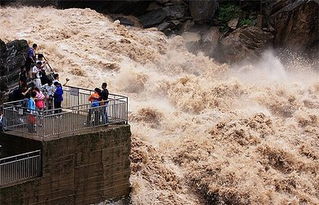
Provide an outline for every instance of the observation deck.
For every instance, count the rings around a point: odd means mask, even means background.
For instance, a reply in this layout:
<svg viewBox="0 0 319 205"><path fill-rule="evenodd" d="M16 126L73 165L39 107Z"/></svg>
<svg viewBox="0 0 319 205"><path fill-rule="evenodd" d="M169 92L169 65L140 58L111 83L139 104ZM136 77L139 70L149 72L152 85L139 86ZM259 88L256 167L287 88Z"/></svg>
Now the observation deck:
<svg viewBox="0 0 319 205"><path fill-rule="evenodd" d="M128 97L109 93L108 103L100 102L100 106L92 107L88 100L93 91L81 88L69 86L63 86L63 95L62 110L55 109L29 112L25 100L3 103L3 116L5 120L4 132L0 134L0 181L0 204L90 204L97 203L107 200L114 200L129 196L130 191L130 162L129 158L131 147L131 134L128 122ZM30 115L33 119L30 124Z"/></svg>
<svg viewBox="0 0 319 205"><path fill-rule="evenodd" d="M4 113L4 119L6 120L5 133L31 139L45 141L84 133L94 131L106 126L113 127L116 125L128 123L128 98L122 95L110 94L106 104L96 107L92 107L88 100L93 91L81 88L69 86L63 86L63 92L62 112L56 113L57 109L38 111L33 112L32 116L32 120L35 121L35 129L31 133L28 128L30 119L30 114L28 113L25 100L4 103L3 107ZM107 121L102 119L102 114L107 115Z"/></svg>

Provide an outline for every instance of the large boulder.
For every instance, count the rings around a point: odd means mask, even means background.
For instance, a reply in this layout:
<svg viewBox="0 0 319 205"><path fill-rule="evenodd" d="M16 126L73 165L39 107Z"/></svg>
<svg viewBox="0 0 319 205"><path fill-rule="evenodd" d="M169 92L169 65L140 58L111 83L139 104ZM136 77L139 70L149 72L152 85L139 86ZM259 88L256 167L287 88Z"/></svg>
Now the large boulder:
<svg viewBox="0 0 319 205"><path fill-rule="evenodd" d="M173 5L160 8L152 10L143 15L142 14L139 18L144 28L146 28L159 25L164 22L164 24L170 25L170 26L176 22L184 19L186 15L186 9L185 5L181 4L176 4L178 5ZM164 28L165 26L161 25L160 27ZM159 28L159 30L163 30L161 29Z"/></svg>
<svg viewBox="0 0 319 205"><path fill-rule="evenodd" d="M166 18L167 18L168 14L166 10L162 8L161 8L149 12L139 17L140 21L144 28L147 28L161 24Z"/></svg>
<svg viewBox="0 0 319 205"><path fill-rule="evenodd" d="M219 44L219 48L215 54L220 61L230 63L234 63L243 60L247 58L253 58L259 56L267 47L271 46L273 39L273 35L269 32L264 31L258 27L251 26L249 27L244 27L236 29L235 31L231 33L226 37L221 40Z"/></svg>
<svg viewBox="0 0 319 205"><path fill-rule="evenodd" d="M189 0L189 9L194 21L198 23L206 23L211 21L214 16L216 11L218 7L218 0Z"/></svg>
<svg viewBox="0 0 319 205"><path fill-rule="evenodd" d="M4 91L8 86L9 88L12 84L13 85L19 81L19 74L21 67L25 65L25 60L27 55L28 45L27 41L25 40L17 40L4 44L4 42L0 40L0 80L1 84L0 86L0 90Z"/></svg>
<svg viewBox="0 0 319 205"><path fill-rule="evenodd" d="M289 48L296 51L301 51L310 48L314 44L319 41L319 0L296 0L292 1L286 0L277 0L272 6L270 21L275 30L275 36L274 45L277 47L282 47Z"/></svg>
<svg viewBox="0 0 319 205"><path fill-rule="evenodd" d="M0 38L0 76L3 76L5 73L5 63L6 49L6 45Z"/></svg>

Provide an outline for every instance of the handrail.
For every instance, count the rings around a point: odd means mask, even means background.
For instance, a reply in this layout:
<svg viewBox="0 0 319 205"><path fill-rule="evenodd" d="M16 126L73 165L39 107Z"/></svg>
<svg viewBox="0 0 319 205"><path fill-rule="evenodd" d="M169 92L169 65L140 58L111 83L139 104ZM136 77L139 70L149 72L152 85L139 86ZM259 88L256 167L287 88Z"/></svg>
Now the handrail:
<svg viewBox="0 0 319 205"><path fill-rule="evenodd" d="M42 151L40 150L35 150L37 151L33 151L29 152L16 155L3 158L0 158L0 163L1 165L1 161L2 161L13 158L19 157L25 155L30 155L35 153L39 153Z"/></svg>
<svg viewBox="0 0 319 205"><path fill-rule="evenodd" d="M26 158L30 159L39 157L39 155L35 155L31 156L28 156L24 158L16 159L12 161L8 161L6 162L0 163L0 165L5 165L10 164L14 162L18 162L26 160Z"/></svg>
<svg viewBox="0 0 319 205"><path fill-rule="evenodd" d="M13 101L6 103L3 104L3 109L7 109L10 108L9 106L5 107L5 105L12 104L14 103L22 105L20 104L26 101L24 100L20 100L18 101ZM73 106L63 107L63 109L68 110L73 110L71 109L77 107L82 106L89 106L92 104L90 103L84 103L86 104L75 105ZM114 99L108 99L107 101L101 100L103 101L97 101L98 104L103 103L107 102L107 103L115 101L121 101L123 99L127 99L127 97L122 97L124 98ZM55 111L60 109L58 108L55 109L45 110L41 112L50 112ZM19 106L15 105L17 106L14 106L14 108L27 109L28 109L27 107ZM37 110L32 110L35 111L39 111ZM102 106L98 106L96 107L100 107ZM125 100L124 102L126 102Z"/></svg>
<svg viewBox="0 0 319 205"><path fill-rule="evenodd" d="M78 89L90 92L91 93L95 92L94 91L86 88L78 87L66 85L63 87L75 88L73 89ZM109 93L109 95L113 96L124 97L122 98L127 98L127 96L117 94L111 93Z"/></svg>
<svg viewBox="0 0 319 205"><path fill-rule="evenodd" d="M46 57L42 54L44 59L46 62L46 63L50 69L51 72L54 73L54 71L52 67L50 65Z"/></svg>
<svg viewBox="0 0 319 205"><path fill-rule="evenodd" d="M0 164L0 187L19 182L27 180L41 176L42 170L42 161L41 150L37 150L35 151L29 152L12 156L0 159L1 163Z"/></svg>

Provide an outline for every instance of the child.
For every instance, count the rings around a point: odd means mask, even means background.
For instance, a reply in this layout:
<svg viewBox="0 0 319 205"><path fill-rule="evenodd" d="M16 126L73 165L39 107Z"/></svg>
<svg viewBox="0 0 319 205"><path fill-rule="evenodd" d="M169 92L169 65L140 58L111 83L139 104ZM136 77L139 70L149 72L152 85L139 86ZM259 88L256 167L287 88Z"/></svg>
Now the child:
<svg viewBox="0 0 319 205"><path fill-rule="evenodd" d="M34 90L36 94L36 96L35 103L38 110L43 111L45 107L45 97L43 93L36 87L35 89L34 87Z"/></svg>
<svg viewBox="0 0 319 205"><path fill-rule="evenodd" d="M31 92L30 99L29 97L27 109L28 113L29 113L27 117L28 127L28 131L31 133L35 133L36 131L36 116L35 116L37 112L36 111L35 99L36 97L36 92Z"/></svg>

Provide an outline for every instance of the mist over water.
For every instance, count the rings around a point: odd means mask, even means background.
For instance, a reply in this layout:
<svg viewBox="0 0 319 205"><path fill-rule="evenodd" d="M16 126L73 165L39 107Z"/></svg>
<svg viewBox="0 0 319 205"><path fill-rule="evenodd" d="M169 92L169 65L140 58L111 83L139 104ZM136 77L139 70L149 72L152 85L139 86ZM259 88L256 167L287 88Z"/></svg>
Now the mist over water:
<svg viewBox="0 0 319 205"><path fill-rule="evenodd" d="M255 62L245 62L235 65L218 64L214 60L200 54L195 55L187 51L183 37L177 36L169 39L163 34L154 29L127 28L111 21L108 17L88 9L76 9L58 10L51 8L0 8L0 39L7 41L18 39L27 39L31 43L37 43L54 68L60 73L62 79L68 77L71 85L89 88L99 87L102 82L108 82L110 92L127 95L130 99L130 121L133 137L131 160L132 160L132 204L202 204L206 203L247 204L319 204L319 92L318 69L295 59L295 62L284 63L271 51L265 52L261 58Z"/></svg>

